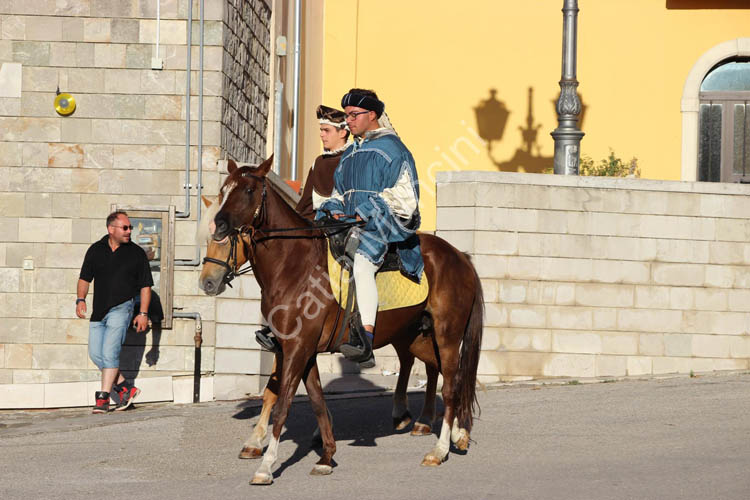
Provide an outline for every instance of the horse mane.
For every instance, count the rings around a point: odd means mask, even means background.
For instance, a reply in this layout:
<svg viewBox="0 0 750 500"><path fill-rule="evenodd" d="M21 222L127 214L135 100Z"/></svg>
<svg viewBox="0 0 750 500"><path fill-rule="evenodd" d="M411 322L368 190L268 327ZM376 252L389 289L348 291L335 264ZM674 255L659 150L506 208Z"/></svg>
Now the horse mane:
<svg viewBox="0 0 750 500"><path fill-rule="evenodd" d="M204 211L196 228L196 243L201 244L205 243L210 240L213 233L210 228L210 223L213 221L223 205L223 193L221 192L209 207ZM310 225L310 221L297 212L295 208L288 204L273 183L267 178L266 183L268 191L273 193L278 199L280 205L289 211L300 224L302 227ZM255 171L257 167L240 167L240 169L248 168L252 171ZM229 177L225 182L225 184L229 181Z"/></svg>
<svg viewBox="0 0 750 500"><path fill-rule="evenodd" d="M217 198L205 211L197 225L196 230L196 243L201 244L206 243L210 239L212 232L210 229L210 222L213 221L221 206L221 204ZM200 199L198 203L202 202Z"/></svg>

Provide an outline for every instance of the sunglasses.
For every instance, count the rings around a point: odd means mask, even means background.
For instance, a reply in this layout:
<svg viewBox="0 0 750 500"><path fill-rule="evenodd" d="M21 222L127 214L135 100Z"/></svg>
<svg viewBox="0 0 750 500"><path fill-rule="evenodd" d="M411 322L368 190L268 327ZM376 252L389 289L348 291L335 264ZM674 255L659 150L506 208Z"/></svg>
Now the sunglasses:
<svg viewBox="0 0 750 500"><path fill-rule="evenodd" d="M133 230L135 226L131 225L115 226L113 224L113 227L121 228L124 231Z"/></svg>

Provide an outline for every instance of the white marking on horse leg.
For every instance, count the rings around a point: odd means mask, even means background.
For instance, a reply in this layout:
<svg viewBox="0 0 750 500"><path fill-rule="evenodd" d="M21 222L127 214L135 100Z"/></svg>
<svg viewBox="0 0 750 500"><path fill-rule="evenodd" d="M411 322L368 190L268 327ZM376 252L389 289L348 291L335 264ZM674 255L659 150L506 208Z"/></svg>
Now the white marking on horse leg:
<svg viewBox="0 0 750 500"><path fill-rule="evenodd" d="M277 460L277 456L279 443L279 439L275 437L272 437L269 444L260 466L256 471L251 481L251 484L270 484L273 482L273 478L271 470Z"/></svg>
<svg viewBox="0 0 750 500"><path fill-rule="evenodd" d="M441 464L445 459L449 451L451 434L451 425L443 419L440 436L436 445L431 452L426 455L423 460L422 465L436 466Z"/></svg>
<svg viewBox="0 0 750 500"><path fill-rule="evenodd" d="M243 445L244 448L254 448L263 449L263 441L267 435L267 431L268 419L261 419L255 426L251 435Z"/></svg>
<svg viewBox="0 0 750 500"><path fill-rule="evenodd" d="M460 437L460 431L457 418L454 418L454 419L451 430L451 440L453 443L457 442Z"/></svg>
<svg viewBox="0 0 750 500"><path fill-rule="evenodd" d="M451 440L456 446L460 450L464 450L468 449L469 443L469 432L464 428L459 427L457 418L455 418L453 424L451 431Z"/></svg>
<svg viewBox="0 0 750 500"><path fill-rule="evenodd" d="M440 452L442 454L438 456L443 460L444 460L448 453L450 445L450 425L444 420L443 420L440 437L436 446L435 450Z"/></svg>

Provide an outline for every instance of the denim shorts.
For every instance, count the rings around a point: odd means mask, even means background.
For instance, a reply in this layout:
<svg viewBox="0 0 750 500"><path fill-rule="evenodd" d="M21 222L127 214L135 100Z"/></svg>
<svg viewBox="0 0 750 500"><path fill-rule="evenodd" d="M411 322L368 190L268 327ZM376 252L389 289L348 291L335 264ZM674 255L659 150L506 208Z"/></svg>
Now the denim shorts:
<svg viewBox="0 0 750 500"><path fill-rule="evenodd" d="M121 350L132 315L134 306L134 299L130 299L110 309L102 320L90 322L89 343L89 357L99 369L112 368L119 368Z"/></svg>

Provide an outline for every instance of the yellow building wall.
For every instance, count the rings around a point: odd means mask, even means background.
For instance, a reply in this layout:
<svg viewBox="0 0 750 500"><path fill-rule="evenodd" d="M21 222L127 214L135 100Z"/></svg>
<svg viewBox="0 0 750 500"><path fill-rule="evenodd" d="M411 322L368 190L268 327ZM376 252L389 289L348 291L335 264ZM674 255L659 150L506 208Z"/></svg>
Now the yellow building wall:
<svg viewBox="0 0 750 500"><path fill-rule="evenodd" d="M395 128L414 155L420 176L423 230L435 229L434 179L440 170L482 170L539 171L545 166L551 167L554 145L549 133L558 126L554 106L559 90L562 38L562 0L473 0L465 2L450 0L326 0L324 11L323 103L339 107L341 96L351 87L371 88L379 94ZM702 54L721 42L749 35L750 9L714 8L739 5L729 0L579 0L578 89L584 106L582 153L598 161L607 156L611 147L624 161L637 156L645 179L680 179L681 129L680 99L687 74ZM501 139L487 143L479 136L475 109L490 97L491 88L510 113ZM529 114L529 88L533 91Z"/></svg>

